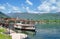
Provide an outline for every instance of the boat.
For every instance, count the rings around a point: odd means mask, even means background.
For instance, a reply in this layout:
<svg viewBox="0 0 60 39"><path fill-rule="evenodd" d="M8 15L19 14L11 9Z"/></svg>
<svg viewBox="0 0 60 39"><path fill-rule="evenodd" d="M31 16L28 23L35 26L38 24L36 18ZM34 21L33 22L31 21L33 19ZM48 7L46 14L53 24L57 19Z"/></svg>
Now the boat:
<svg viewBox="0 0 60 39"><path fill-rule="evenodd" d="M15 23L15 26L14 24L15 29L27 30L30 30L33 31L31 30L35 31L35 25L33 24L25 24L19 23Z"/></svg>

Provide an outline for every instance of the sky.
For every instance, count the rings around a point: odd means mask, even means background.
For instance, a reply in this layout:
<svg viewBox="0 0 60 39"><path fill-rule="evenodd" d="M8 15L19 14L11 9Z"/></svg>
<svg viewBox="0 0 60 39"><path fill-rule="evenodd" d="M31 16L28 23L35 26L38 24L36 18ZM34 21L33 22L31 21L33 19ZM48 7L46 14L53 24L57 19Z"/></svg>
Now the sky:
<svg viewBox="0 0 60 39"><path fill-rule="evenodd" d="M60 12L60 0L0 0L0 11L1 11L5 13L17 12L22 13L28 12L29 13L51 13Z"/></svg>

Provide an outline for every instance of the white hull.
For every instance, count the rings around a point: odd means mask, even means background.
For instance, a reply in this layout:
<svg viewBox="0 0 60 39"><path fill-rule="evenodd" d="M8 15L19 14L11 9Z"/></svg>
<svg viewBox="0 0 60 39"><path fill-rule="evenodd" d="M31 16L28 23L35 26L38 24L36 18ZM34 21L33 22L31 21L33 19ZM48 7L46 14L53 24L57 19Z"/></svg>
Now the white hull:
<svg viewBox="0 0 60 39"><path fill-rule="evenodd" d="M19 23L13 26L16 28L22 29L31 30L35 30L35 28L33 24L19 24Z"/></svg>

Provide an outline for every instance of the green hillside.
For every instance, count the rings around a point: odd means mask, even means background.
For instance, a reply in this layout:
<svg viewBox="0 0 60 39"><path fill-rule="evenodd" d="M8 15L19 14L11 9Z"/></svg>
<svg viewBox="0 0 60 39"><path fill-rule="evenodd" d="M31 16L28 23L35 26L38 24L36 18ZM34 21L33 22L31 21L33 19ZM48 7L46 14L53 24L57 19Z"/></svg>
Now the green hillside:
<svg viewBox="0 0 60 39"><path fill-rule="evenodd" d="M60 20L60 13L50 13L40 14L36 14L24 13L12 13L8 14L8 15L13 18L18 18L16 17L24 19L29 19L32 20L30 19L35 20L56 20L54 19L59 20Z"/></svg>
<svg viewBox="0 0 60 39"><path fill-rule="evenodd" d="M5 13L0 12L0 18L8 18L10 17L4 14Z"/></svg>

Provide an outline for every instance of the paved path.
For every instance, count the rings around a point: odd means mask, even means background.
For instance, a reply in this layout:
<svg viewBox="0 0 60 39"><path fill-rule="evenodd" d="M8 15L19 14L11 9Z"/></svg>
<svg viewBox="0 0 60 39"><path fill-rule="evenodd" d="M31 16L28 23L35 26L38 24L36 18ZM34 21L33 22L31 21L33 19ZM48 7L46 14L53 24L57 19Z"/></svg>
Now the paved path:
<svg viewBox="0 0 60 39"><path fill-rule="evenodd" d="M20 33L12 33L10 34L12 37L12 39L23 39L27 37L27 35Z"/></svg>
<svg viewBox="0 0 60 39"><path fill-rule="evenodd" d="M10 34L12 37L12 39L22 39L27 38L27 35L22 33L17 33L10 29ZM9 30L8 28L7 30Z"/></svg>

